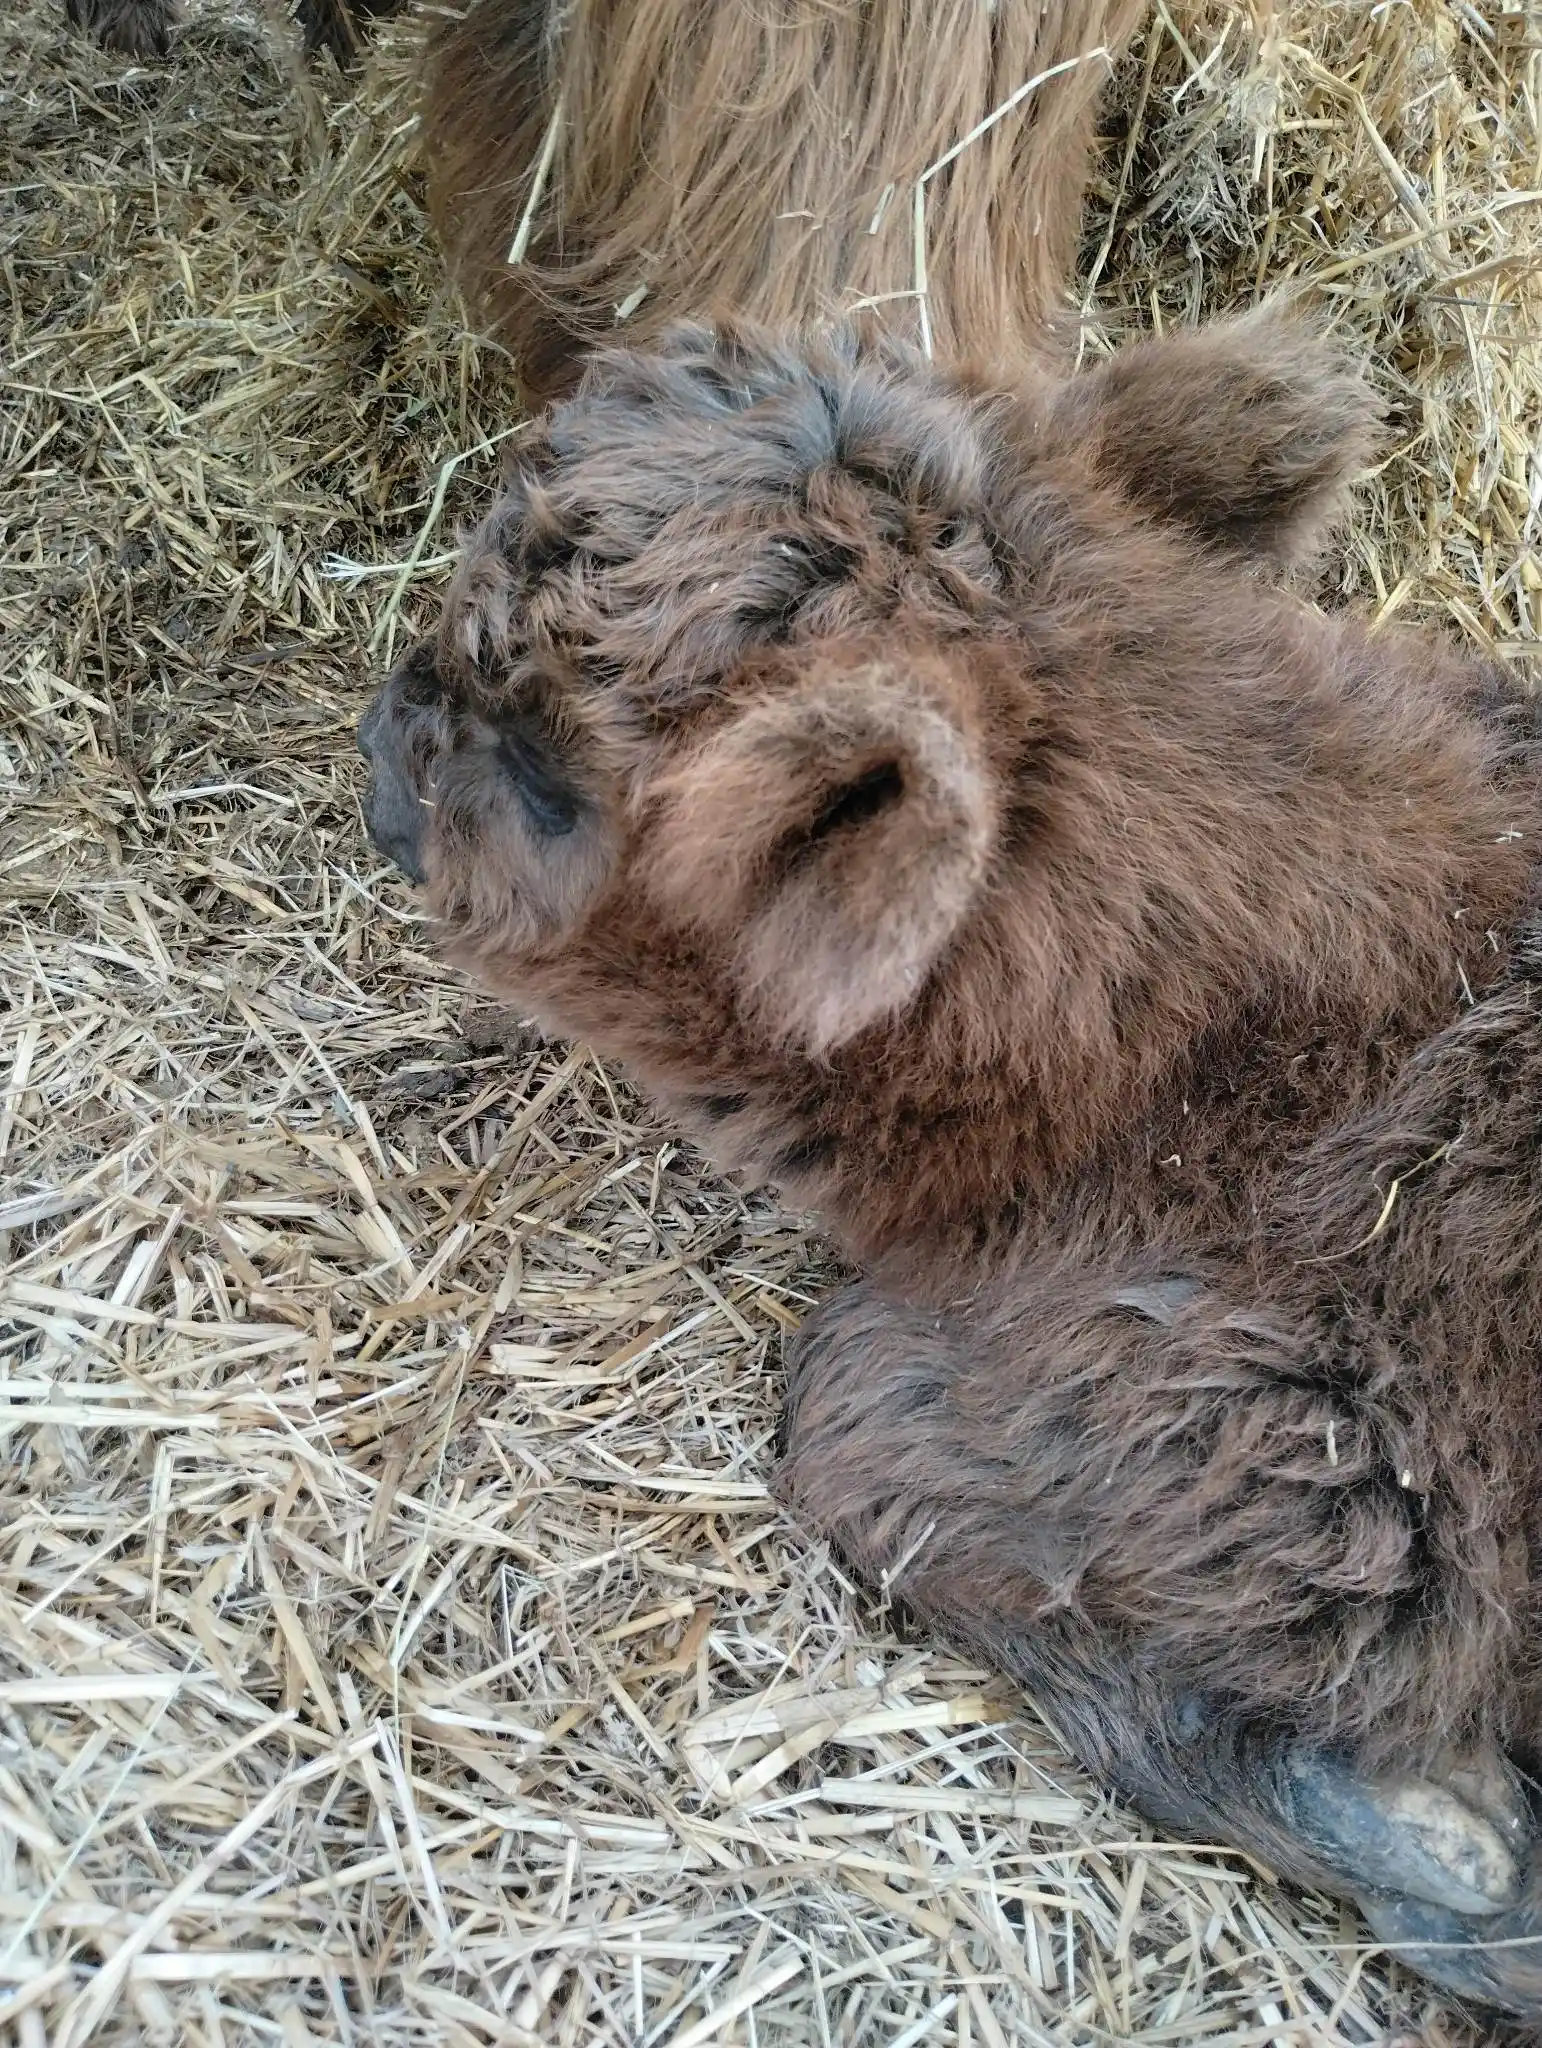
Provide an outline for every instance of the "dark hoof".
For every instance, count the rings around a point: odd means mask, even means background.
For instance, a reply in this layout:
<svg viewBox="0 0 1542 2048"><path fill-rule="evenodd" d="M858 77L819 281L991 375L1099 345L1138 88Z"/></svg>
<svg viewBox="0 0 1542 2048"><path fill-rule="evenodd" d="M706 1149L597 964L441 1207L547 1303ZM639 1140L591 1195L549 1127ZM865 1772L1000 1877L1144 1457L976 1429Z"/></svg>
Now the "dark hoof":
<svg viewBox="0 0 1542 2048"><path fill-rule="evenodd" d="M1468 1917L1407 1898L1391 1898L1368 1894L1357 1901L1374 1934L1401 1962L1452 1995L1534 2022L1542 2021L1542 1899L1529 1896L1508 1912Z"/></svg>
<svg viewBox="0 0 1542 2048"><path fill-rule="evenodd" d="M1297 1752L1285 1764L1285 1791L1295 1825L1314 1850L1358 1892L1395 1894L1409 1902L1468 1917L1497 1916L1521 1902L1532 1829L1531 1815L1520 1783L1502 1762L1460 1761L1435 1779L1409 1776L1360 1777L1345 1762L1319 1753Z"/></svg>
<svg viewBox="0 0 1542 2048"><path fill-rule="evenodd" d="M304 54L311 59L323 48L330 52L340 72L348 73L357 67L361 53L361 46L355 20L355 12L347 0L297 0L295 15L302 31Z"/></svg>
<svg viewBox="0 0 1542 2048"><path fill-rule="evenodd" d="M67 0L67 15L72 25L93 36L103 48L139 61L165 58L169 51L175 10L170 0Z"/></svg>

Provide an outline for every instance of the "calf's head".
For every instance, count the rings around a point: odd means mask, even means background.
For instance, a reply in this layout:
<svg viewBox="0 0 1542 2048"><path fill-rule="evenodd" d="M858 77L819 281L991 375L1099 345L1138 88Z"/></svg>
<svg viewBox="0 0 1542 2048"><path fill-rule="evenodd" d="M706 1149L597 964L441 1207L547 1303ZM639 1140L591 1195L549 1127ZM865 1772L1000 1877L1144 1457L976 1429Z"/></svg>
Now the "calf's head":
<svg viewBox="0 0 1542 2048"><path fill-rule="evenodd" d="M374 772L368 819L379 846L424 885L454 954L508 999L621 1059L676 1105L714 1104L747 1161L759 1142L754 1104L842 1093L858 1127L880 1091L915 1123L999 1089L1025 1127L1086 1143L1227 1007L1338 979L1369 1003L1394 941L1361 935L1345 955L1345 919L1399 919L1406 951L1418 921L1363 853L1374 805L1405 836L1408 798L1440 797L1456 748L1470 799L1485 768L1447 690L1270 588L1258 571L1311 550L1366 451L1375 411L1361 382L1288 324L1257 319L1141 348L1065 386L1004 392L854 339L798 347L739 332L680 329L657 355L610 351L520 444L502 496L467 546L438 630L401 662L360 728ZM1433 903L1458 857L1437 846L1410 886ZM769 1163L796 1182L796 1144Z"/></svg>

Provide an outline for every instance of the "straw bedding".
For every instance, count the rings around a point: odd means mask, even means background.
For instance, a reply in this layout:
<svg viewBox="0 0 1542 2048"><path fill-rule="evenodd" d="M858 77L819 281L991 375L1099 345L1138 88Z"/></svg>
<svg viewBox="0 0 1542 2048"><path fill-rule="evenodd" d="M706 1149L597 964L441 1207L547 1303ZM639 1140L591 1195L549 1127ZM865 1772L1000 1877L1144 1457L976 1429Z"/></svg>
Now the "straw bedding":
<svg viewBox="0 0 1542 2048"><path fill-rule="evenodd" d="M411 158L411 26L390 33L356 91L298 76L278 18L197 7L171 67L130 71L63 33L55 6L31 0L0 20L0 237L7 287L0 594L0 1350L6 1443L0 1547L0 2034L22 2043L723 2044L1475 2042L1483 2036L1365 1944L1355 1916L1203 1847L1164 1845L1070 1766L1030 1707L987 1676L900 1640L766 1498L782 1339L831 1274L816 1237L767 1198L716 1181L590 1053L540 1041L435 964L430 935L361 839L351 724L393 644L431 611L457 518L481 502L513 416L505 364L461 330L426 234ZM1542 634L1541 26L1533 10L1452 0L1169 0L1117 79L1086 261L1088 349L1308 278L1373 352L1398 430L1327 592L1433 623L1526 665Z"/></svg>

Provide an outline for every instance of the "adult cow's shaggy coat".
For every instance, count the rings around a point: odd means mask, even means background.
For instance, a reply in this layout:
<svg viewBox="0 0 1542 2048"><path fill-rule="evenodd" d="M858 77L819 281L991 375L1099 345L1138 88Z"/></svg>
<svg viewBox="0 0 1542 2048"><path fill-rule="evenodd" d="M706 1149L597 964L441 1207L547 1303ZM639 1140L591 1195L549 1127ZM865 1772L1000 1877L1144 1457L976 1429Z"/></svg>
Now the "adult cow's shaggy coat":
<svg viewBox="0 0 1542 2048"><path fill-rule="evenodd" d="M529 391L540 398L572 384L582 352L617 335L646 344L683 315L737 314L776 324L866 307L890 331L930 337L939 355L986 348L1000 360L1044 353L1063 324L1101 93L1110 65L1148 11L1145 0L864 0L567 0L481 0L431 40L422 139L433 220L479 320L508 345Z"/></svg>
<svg viewBox="0 0 1542 2048"><path fill-rule="evenodd" d="M421 139L431 216L478 325L508 346L528 395L537 400L572 385L584 350L625 333L643 344L684 315L731 315L795 323L864 307L876 325L929 340L940 354L988 348L1000 359L1045 354L1062 338L1100 94L1111 65L1148 11L1144 0L567 0L478 0L432 22L426 38ZM72 21L134 58L165 55L177 0L65 0ZM344 68L354 63L370 20L397 12L402 0L294 0L308 53L326 46Z"/></svg>
<svg viewBox="0 0 1542 2048"><path fill-rule="evenodd" d="M819 1211L871 1277L812 1317L794 1357L784 1484L801 1512L921 1618L1016 1671L1083 1756L1157 1816L1359 1897L1383 1929L1455 1944L1427 1965L1460 1987L1537 2010L1531 1948L1476 1945L1534 1931L1531 1813L1512 1764L1534 1756L1536 1413L1539 1021L1529 916L1540 789L1532 713L1496 670L1423 639L1313 612L1269 578L1318 543L1370 441L1374 410L1360 380L1287 325L1258 319L1132 350L1070 384L956 378L890 346L806 347L687 329L656 355L607 354L523 446L502 499L468 545L437 636L410 654L366 720L375 837L425 883L453 953L495 989L623 1062L727 1166L758 1170Z"/></svg>

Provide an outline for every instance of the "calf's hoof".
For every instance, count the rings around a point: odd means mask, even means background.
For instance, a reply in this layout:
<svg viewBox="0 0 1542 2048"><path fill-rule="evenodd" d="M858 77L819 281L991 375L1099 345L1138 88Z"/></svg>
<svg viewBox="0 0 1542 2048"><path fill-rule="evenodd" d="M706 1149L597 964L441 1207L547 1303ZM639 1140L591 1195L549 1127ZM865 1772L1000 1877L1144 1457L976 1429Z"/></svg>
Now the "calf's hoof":
<svg viewBox="0 0 1542 2048"><path fill-rule="evenodd" d="M1302 1837L1345 1881L1373 1932L1403 1963L1449 1993L1535 2023L1542 2019L1542 1859L1534 1855L1535 1819L1520 1778L1498 1754L1447 1758L1432 1776L1359 1777L1345 1762L1316 1753L1296 1753L1282 1771L1286 1801Z"/></svg>
<svg viewBox="0 0 1542 2048"><path fill-rule="evenodd" d="M1357 1886L1402 1895L1428 1905L1471 1917L1497 1914L1517 1904L1522 1894L1532 1834L1532 1816L1520 1781L1501 1759L1455 1759L1435 1777L1360 1776L1346 1762L1319 1752L1296 1752L1287 1759L1284 1775L1288 1806L1300 1834L1330 1865L1350 1875Z"/></svg>
<svg viewBox="0 0 1542 2048"><path fill-rule="evenodd" d="M1505 1911L1477 1916L1464 1915L1405 1896L1369 1893L1356 1900L1372 1931L1400 1961L1449 1993L1533 2023L1542 2022L1542 1891L1534 1884L1516 1905Z"/></svg>
<svg viewBox="0 0 1542 2048"><path fill-rule="evenodd" d="M348 73L356 67L360 56L360 41L355 22L354 10L347 0L297 0L295 15L301 28L305 55L310 58L323 48L330 52L341 72Z"/></svg>

